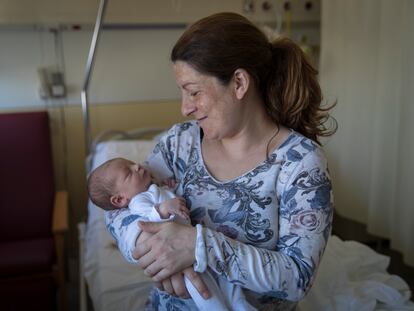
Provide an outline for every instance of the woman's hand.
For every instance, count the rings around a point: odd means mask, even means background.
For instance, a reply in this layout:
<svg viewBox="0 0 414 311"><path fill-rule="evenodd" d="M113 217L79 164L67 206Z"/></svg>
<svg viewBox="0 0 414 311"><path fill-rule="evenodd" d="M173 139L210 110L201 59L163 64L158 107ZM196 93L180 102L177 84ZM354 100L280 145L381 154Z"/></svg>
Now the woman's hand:
<svg viewBox="0 0 414 311"><path fill-rule="evenodd" d="M145 232L154 234L138 244L133 253L133 257L139 260L139 265L147 276L151 277L153 281L160 282L181 271L193 265L195 258L195 251L196 229L187 225L183 225L173 222L160 223L144 222L139 222L140 228Z"/></svg>
<svg viewBox="0 0 414 311"><path fill-rule="evenodd" d="M192 267L190 267L181 272L177 273L166 279L156 285L159 289L168 293L171 295L179 296L181 298L186 299L191 298L187 290L184 280L184 275L190 281L204 299L208 299L210 296L207 286L203 281L198 273L194 271Z"/></svg>

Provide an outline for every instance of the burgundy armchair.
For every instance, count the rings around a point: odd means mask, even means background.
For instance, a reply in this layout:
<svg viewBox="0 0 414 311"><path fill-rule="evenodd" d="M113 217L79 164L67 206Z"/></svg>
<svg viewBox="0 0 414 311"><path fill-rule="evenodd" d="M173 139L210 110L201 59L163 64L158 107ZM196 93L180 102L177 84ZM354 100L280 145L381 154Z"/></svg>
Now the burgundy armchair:
<svg viewBox="0 0 414 311"><path fill-rule="evenodd" d="M60 310L66 310L67 306L66 300L64 254L64 234L68 230L67 213L67 193L63 191L55 192L48 113L44 112L10 113L0 114L0 274L0 310L55 310L58 304Z"/></svg>

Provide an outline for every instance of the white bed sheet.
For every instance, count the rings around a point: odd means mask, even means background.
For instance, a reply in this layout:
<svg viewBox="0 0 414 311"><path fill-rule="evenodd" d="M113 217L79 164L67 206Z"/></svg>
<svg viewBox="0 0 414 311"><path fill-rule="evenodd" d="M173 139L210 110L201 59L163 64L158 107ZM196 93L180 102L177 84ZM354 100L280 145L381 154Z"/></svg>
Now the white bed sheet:
<svg viewBox="0 0 414 311"><path fill-rule="evenodd" d="M409 301L410 291L407 284L399 277L385 272L389 262L389 257L378 254L368 247L355 241L343 241L333 235L329 241L314 284L307 296L299 304L300 311L356 310L360 311L381 310L414 310L414 304ZM139 268L126 262L118 251L113 239L107 231L105 226L103 212L89 201L88 209L89 213L85 236L85 248L84 275L88 285L88 289L96 311L127 311L143 310L144 305L151 287L151 281L143 274ZM93 168L114 157L121 156L137 162L142 162L155 145L155 141L112 141L98 144L97 152L93 161Z"/></svg>
<svg viewBox="0 0 414 311"><path fill-rule="evenodd" d="M383 310L414 310L414 305L410 300L410 290L406 282L398 276L389 274L386 270L389 264L389 257L377 253L367 246L355 241L343 241L336 236L331 236L329 240L316 277L315 283L306 297L299 304L299 311L328 311L332 310L339 311L355 310L360 311Z"/></svg>

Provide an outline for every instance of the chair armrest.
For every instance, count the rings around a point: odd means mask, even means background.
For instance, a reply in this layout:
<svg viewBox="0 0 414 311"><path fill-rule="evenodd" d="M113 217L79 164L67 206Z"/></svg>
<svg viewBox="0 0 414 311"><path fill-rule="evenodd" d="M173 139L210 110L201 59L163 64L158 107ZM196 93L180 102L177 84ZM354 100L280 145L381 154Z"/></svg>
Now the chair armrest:
<svg viewBox="0 0 414 311"><path fill-rule="evenodd" d="M54 208L53 214L52 231L54 234L58 233L62 233L68 231L68 195L67 191L57 191L55 195Z"/></svg>
<svg viewBox="0 0 414 311"><path fill-rule="evenodd" d="M64 252L65 250L64 244L65 236L64 232L68 231L68 195L67 191L57 191L55 196L52 225L52 231L54 235L55 244L57 260L57 264L55 267L55 277L60 289L59 298L59 310L64 311L68 311L67 304L68 306L67 299L65 280L65 275L66 265Z"/></svg>

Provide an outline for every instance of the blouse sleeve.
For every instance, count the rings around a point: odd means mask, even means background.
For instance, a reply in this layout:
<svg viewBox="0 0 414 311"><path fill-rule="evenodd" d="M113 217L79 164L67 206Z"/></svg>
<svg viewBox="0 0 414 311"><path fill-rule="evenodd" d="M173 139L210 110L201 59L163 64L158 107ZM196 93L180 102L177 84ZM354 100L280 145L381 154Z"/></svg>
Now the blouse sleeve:
<svg viewBox="0 0 414 311"><path fill-rule="evenodd" d="M108 230L116 241L119 249L124 258L129 262L133 263L137 263L137 260L133 259L132 252L135 246L136 241L138 237L142 230L138 227L138 221L147 219L139 214L132 213L130 209L126 208L121 209L106 211L105 214L106 225Z"/></svg>
<svg viewBox="0 0 414 311"><path fill-rule="evenodd" d="M280 196L279 209L279 234L276 250L268 250L250 245L231 239L220 233L197 225L196 256L195 271L204 272L208 267L231 282L263 295L291 301L297 301L302 299L311 286L329 236L331 228L333 202L331 186L326 161L320 149L306 155L291 172Z"/></svg>

